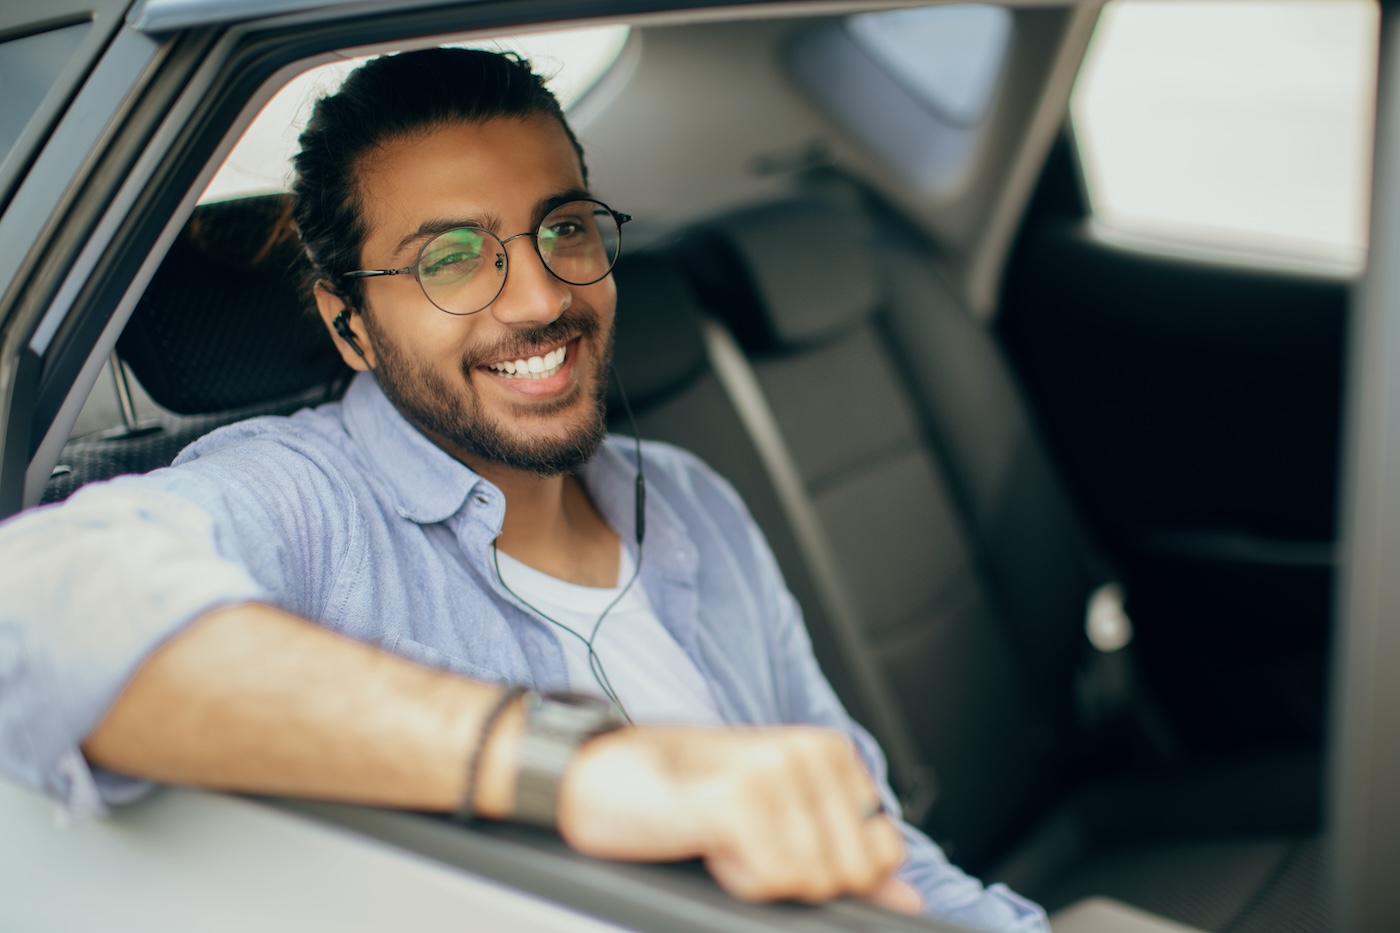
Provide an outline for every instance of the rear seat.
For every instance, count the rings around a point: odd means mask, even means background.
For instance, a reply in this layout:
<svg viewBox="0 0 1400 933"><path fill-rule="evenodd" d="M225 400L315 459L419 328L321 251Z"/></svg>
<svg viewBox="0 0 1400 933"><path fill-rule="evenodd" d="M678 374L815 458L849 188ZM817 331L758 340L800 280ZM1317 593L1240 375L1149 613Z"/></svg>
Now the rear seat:
<svg viewBox="0 0 1400 933"><path fill-rule="evenodd" d="M1109 895L1206 930L1284 930L1277 917L1316 908L1308 886L1321 877L1310 791L1315 762L1254 766L1187 779L1171 777L1063 794L1073 773L1073 679L1085 593L1100 579L993 344L932 274L913 243L822 201L800 200L753 207L694 230L676 255L687 258L684 273L664 251L627 253L619 265L618 360L643 436L672 441L696 452L735 484L764 530L805 613L819 658L845 703L885 744L899 790L916 798L937 779L938 800L928 827L970 869L1000 877L1053 909L1090 894ZM276 410L339 374L315 354L320 322L298 317L294 269L275 267L283 296L258 299L278 309L279 323L252 317L225 285L158 273L122 344L134 348L143 383L171 379L162 396L194 398L199 426L227 421L250 406ZM200 208L197 217L228 224L250 243L265 244L272 204L249 201ZM82 480L164 465L172 450L131 456L131 442L95 455ZM235 388L263 380L269 354L297 377L248 392ZM304 331L309 358L287 360L287 327ZM882 238L873 253L830 231L855 229ZM151 317L190 317L195 325L150 327ZM729 328L706 316L696 291ZM232 412L209 407L220 400L237 402ZM159 346L143 357L142 340Z"/></svg>
<svg viewBox="0 0 1400 933"><path fill-rule="evenodd" d="M217 427L259 414L287 414L338 393L350 374L327 337L319 317L307 310L300 289L303 266L302 251L289 224L287 202L279 194L199 205L161 263L118 340L117 352L145 390L165 411L137 413L150 421L137 430L117 430L69 441L44 491L43 502L60 501L88 482L167 466L183 447Z"/></svg>
<svg viewBox="0 0 1400 933"><path fill-rule="evenodd" d="M692 230L681 253L704 301L740 341L748 361L727 359L724 340L708 344L717 371L748 370L750 377L726 380L739 406L760 407L780 432L801 487L782 496L814 514L821 544L834 558L828 590L852 594L854 605L808 612L815 644L863 652L876 673L873 688L893 697L917 760L933 765L940 796L928 827L966 868L1006 880L1054 910L1090 894L1109 895L1205 930L1265 929L1281 912L1319 909L1318 758L1307 756L1089 786L1076 767L1089 756L1076 716L1075 683L1089 657L1082 621L1088 595L1106 577L1042 448L999 350L932 268L922 246L904 231L813 197L750 206ZM747 499L794 481L779 468L751 487L742 476L731 476ZM857 630L819 637L833 619ZM838 670L857 658L824 656L823 665ZM819 571L783 563L792 579ZM677 442L698 448L700 439L680 435ZM1282 879L1311 877L1312 889ZM791 531L764 524L776 539Z"/></svg>

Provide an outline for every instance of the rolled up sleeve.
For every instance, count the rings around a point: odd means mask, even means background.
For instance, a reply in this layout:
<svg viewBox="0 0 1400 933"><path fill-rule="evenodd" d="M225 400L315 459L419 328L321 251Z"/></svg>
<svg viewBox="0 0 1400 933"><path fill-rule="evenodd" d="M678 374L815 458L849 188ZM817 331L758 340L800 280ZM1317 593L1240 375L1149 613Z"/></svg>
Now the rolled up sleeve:
<svg viewBox="0 0 1400 933"><path fill-rule="evenodd" d="M119 481L84 488L61 507L37 508L0 525L0 774L60 799L71 816L84 816L140 795L144 783L89 768L79 748L144 660L186 625L217 607L268 598L266 591L241 565L221 556L210 514L186 498L146 483Z"/></svg>

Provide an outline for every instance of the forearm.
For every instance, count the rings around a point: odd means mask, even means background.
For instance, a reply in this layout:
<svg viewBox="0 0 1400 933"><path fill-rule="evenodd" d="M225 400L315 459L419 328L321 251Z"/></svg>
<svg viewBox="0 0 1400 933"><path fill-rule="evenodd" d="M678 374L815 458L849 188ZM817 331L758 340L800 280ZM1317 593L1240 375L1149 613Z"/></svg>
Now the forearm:
<svg viewBox="0 0 1400 933"><path fill-rule="evenodd" d="M152 780L247 792L302 796L426 810L456 810L465 796L470 760L480 753L472 812L505 819L513 813L524 712L519 702L507 706L483 743L480 729L503 689L423 667L331 632L267 605L251 603L209 612L181 631L145 660L82 746L89 760L109 769ZM849 893L878 895L901 856L898 834L888 819L870 817L877 794L847 741L835 732L806 729L650 729L625 729L586 743L559 788L560 832L575 849L604 857L651 860L701 857L727 889L749 899L791 898L818 901ZM901 907L898 890L882 902Z"/></svg>
<svg viewBox="0 0 1400 933"><path fill-rule="evenodd" d="M253 603L212 611L181 631L144 662L82 746L89 761L112 770L153 780L239 791L325 798L428 810L454 810L461 802L480 723L501 688L435 671L339 635L267 605ZM514 736L523 727L518 706L504 713L481 763L475 805L485 815L507 815L513 802Z"/></svg>

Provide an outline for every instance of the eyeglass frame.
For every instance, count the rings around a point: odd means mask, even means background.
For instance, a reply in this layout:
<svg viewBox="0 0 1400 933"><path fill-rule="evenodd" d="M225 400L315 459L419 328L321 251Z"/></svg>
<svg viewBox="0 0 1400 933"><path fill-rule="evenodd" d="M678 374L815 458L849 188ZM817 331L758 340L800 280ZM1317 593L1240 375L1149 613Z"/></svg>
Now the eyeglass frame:
<svg viewBox="0 0 1400 933"><path fill-rule="evenodd" d="M397 275L412 275L426 299L439 311L455 316L468 316L485 310L500 296L509 273L509 256L505 248L507 243L520 238L530 238L543 267L556 279L568 285L579 287L595 284L610 275L621 253L621 230L623 225L633 219L632 215L615 210L601 200L579 197L555 204L540 222L541 227L550 214L570 203L588 202L599 206L612 217L618 228L617 254L612 258L607 269L603 274L588 282L570 282L553 270L539 249L539 228L502 238L489 229L473 225L465 225L445 230L427 239L418 250L413 263L403 268L356 270L340 273L337 277L360 279ZM429 246L439 238L458 230L478 231L496 240L501 247L498 257L502 264L502 274L498 288L490 301L473 311L457 312L443 308L432 299L418 272L423 255Z"/></svg>

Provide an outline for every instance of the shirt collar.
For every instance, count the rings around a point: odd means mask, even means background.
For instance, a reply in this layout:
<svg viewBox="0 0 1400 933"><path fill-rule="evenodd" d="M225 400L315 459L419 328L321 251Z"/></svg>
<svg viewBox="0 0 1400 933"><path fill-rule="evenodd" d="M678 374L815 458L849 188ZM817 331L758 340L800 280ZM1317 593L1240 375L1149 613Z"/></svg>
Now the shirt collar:
<svg viewBox="0 0 1400 933"><path fill-rule="evenodd" d="M393 504L402 517L421 524L441 522L458 512L468 496L484 479L438 446L403 417L384 393L372 373L364 372L355 377L344 397L343 408L348 431L392 492Z"/></svg>

